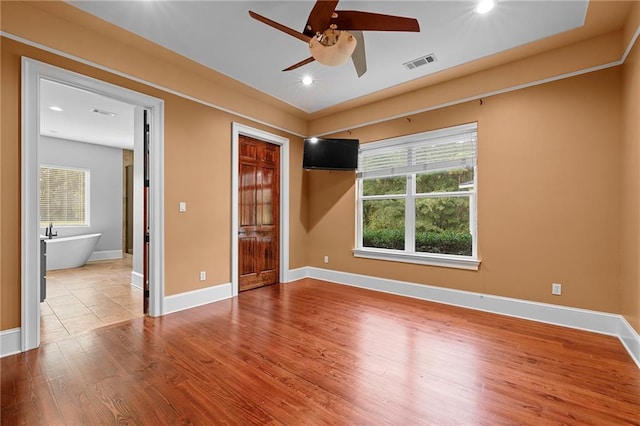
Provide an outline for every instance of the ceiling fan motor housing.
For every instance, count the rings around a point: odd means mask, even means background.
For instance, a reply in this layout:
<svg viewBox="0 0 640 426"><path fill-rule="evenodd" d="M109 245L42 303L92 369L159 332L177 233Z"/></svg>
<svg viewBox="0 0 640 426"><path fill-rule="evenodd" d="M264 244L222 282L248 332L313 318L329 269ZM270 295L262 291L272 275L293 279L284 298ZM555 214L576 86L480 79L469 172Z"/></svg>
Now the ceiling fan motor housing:
<svg viewBox="0 0 640 426"><path fill-rule="evenodd" d="M362 11L346 10L336 11L339 0L316 0L304 28L303 32L299 32L277 22L249 10L249 15L253 18L289 35L308 43L311 55L312 56L282 70L290 71L316 61L323 65L330 66L338 66L343 64L356 52L352 60L359 78L367 71L364 39L361 31L394 31L419 32L420 28L417 19ZM353 35L345 30L354 31ZM358 43L361 45L355 52Z"/></svg>
<svg viewBox="0 0 640 426"><path fill-rule="evenodd" d="M312 37L309 43L311 55L320 63L327 66L338 66L344 64L353 53L356 47L357 42L353 35L346 31L328 30L327 29L320 40L316 37ZM326 33L331 32L330 35Z"/></svg>

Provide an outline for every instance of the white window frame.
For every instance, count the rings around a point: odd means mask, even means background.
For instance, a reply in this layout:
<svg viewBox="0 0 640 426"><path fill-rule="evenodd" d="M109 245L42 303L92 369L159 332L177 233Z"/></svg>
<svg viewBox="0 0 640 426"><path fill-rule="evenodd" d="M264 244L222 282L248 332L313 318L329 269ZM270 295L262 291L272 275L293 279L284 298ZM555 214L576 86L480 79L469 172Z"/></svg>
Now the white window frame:
<svg viewBox="0 0 640 426"><path fill-rule="evenodd" d="M466 191L443 192L423 194L416 194L416 172L398 173L407 177L407 186L404 194L363 196L363 177L359 172L356 182L357 211L356 218L356 248L352 250L355 257L420 264L471 270L478 270L481 261L478 257L477 228L477 179L478 173L477 162L474 157L473 161L474 173L474 184L473 189ZM472 255L468 256L415 252L415 200L423 198L436 198L438 197L469 197L469 226L472 237ZM377 199L405 199L405 251L388 249L363 247L363 230L362 221L363 201ZM471 131L477 132L477 122L463 125L375 142L362 144L360 148L361 152L376 149L396 146L400 147L409 143L450 136Z"/></svg>
<svg viewBox="0 0 640 426"><path fill-rule="evenodd" d="M90 216L91 218L90 209L90 197L91 173L91 169L79 168L66 166L42 164L39 167L39 173L42 168L65 170L80 171L84 173L85 181L85 196L84 200L85 204L85 215L83 224L65 225L56 225L55 220L53 223L56 228L79 228L90 227ZM43 220L41 216L39 221L41 228Z"/></svg>

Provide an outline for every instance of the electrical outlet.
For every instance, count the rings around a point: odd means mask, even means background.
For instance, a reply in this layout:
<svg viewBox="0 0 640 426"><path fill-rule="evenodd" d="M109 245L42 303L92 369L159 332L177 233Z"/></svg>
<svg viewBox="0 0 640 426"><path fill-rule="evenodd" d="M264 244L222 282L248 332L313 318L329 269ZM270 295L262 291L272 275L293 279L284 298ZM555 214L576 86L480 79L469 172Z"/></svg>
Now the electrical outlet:
<svg viewBox="0 0 640 426"><path fill-rule="evenodd" d="M329 263L329 256L325 255L324 258L324 262L325 264Z"/></svg>
<svg viewBox="0 0 640 426"><path fill-rule="evenodd" d="M561 295L562 293L562 284L558 283L553 283L552 286L552 294L555 295Z"/></svg>
<svg viewBox="0 0 640 426"><path fill-rule="evenodd" d="M206 271L201 271L200 274L200 281L205 281L206 279Z"/></svg>

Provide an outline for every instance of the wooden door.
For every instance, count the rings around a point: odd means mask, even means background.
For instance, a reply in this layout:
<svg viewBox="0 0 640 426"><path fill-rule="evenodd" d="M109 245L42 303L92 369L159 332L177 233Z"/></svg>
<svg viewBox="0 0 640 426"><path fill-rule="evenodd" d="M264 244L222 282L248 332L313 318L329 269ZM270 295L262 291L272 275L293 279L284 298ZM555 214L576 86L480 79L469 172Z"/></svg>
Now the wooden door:
<svg viewBox="0 0 640 426"><path fill-rule="evenodd" d="M280 200L280 151L279 146L241 135L239 139L239 233L238 237L239 291L242 291L279 282L279 226L280 214L279 210Z"/></svg>

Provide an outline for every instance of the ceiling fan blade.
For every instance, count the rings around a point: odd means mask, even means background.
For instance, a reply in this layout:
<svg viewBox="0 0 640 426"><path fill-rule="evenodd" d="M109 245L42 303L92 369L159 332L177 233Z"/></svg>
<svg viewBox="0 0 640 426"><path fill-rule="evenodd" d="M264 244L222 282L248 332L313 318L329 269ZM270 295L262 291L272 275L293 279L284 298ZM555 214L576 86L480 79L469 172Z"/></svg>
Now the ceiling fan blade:
<svg viewBox="0 0 640 426"><path fill-rule="evenodd" d="M356 39L357 43L356 47L351 57L356 71L359 78L366 73L367 69L366 60L366 53L365 48L364 37L361 31L349 31L354 37Z"/></svg>
<svg viewBox="0 0 640 426"><path fill-rule="evenodd" d="M252 11L249 11L250 16L255 19L266 24L283 32L299 39L309 44L311 38L304 34L298 32L277 22L273 21Z"/></svg>
<svg viewBox="0 0 640 426"><path fill-rule="evenodd" d="M288 71L301 67L314 61L316 60L312 57L310 57L293 65L287 68L282 70L283 71Z"/></svg>
<svg viewBox="0 0 640 426"><path fill-rule="evenodd" d="M315 36L317 32L323 33L328 27L333 13L338 3L338 0L317 0L309 16L303 32L310 37Z"/></svg>
<svg viewBox="0 0 640 426"><path fill-rule="evenodd" d="M330 19L330 24L336 24L339 30L362 30L385 31L396 31L419 32L420 28L417 19L359 11L336 11L338 17Z"/></svg>

